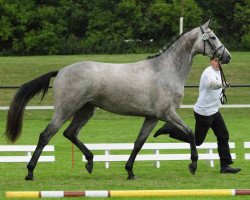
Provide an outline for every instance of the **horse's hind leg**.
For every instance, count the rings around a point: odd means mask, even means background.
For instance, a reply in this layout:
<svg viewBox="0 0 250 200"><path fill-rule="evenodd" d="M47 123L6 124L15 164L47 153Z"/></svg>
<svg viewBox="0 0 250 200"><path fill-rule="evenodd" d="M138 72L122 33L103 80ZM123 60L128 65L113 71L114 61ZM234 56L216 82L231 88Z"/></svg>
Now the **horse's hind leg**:
<svg viewBox="0 0 250 200"><path fill-rule="evenodd" d="M93 168L93 155L89 149L77 138L78 134L80 130L89 120L93 115L94 113L95 107L91 105L87 104L86 104L77 112L75 114L71 123L68 127L64 132L64 136L77 146L82 152L85 156L86 160L88 161L86 165L85 166L88 172L91 173Z"/></svg>
<svg viewBox="0 0 250 200"><path fill-rule="evenodd" d="M27 166L28 170L28 175L24 178L27 180L33 180L33 172L36 166L38 160L41 154L44 147L48 144L50 140L56 133L60 128L62 125L66 120L61 118L56 115L54 115L54 116L50 123L40 135L38 143L36 148L32 156L32 157Z"/></svg>
<svg viewBox="0 0 250 200"><path fill-rule="evenodd" d="M145 120L137 138L134 144L134 147L130 156L126 164L125 169L127 170L128 174L128 179L132 180L136 178L133 172L133 168L134 162L138 153L141 149L142 147L149 135L156 125L158 121L157 119L153 118L145 118Z"/></svg>

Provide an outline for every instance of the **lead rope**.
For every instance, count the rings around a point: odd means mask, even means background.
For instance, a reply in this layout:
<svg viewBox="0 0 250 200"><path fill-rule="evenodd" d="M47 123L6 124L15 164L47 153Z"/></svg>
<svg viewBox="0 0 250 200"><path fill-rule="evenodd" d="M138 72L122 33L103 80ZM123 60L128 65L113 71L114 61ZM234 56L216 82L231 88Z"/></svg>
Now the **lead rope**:
<svg viewBox="0 0 250 200"><path fill-rule="evenodd" d="M225 93L225 89L224 88L229 86L226 81L225 76L222 69L221 65L219 62L219 66L221 77L222 84L223 88L222 86L222 91L220 95L220 98L221 104L226 104L227 102L227 98Z"/></svg>

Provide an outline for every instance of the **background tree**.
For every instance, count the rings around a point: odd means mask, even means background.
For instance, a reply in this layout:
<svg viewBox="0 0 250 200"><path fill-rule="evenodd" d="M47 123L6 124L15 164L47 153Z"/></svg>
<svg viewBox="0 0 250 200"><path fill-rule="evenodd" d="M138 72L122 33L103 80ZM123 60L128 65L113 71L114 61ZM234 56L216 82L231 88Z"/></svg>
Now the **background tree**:
<svg viewBox="0 0 250 200"><path fill-rule="evenodd" d="M232 50L250 50L249 20L250 16L249 2L246 0L183 0L185 6L181 7L181 0L85 0L0 0L0 55L34 55L57 54L111 53L136 53L157 51L171 41L173 37L179 35L179 18L181 14L181 8L183 8L184 18L184 31L189 30L203 23L209 19L212 19L212 27L227 46Z"/></svg>
<svg viewBox="0 0 250 200"><path fill-rule="evenodd" d="M250 31L249 27L250 23L250 2L246 0L216 0L218 1L210 0L205 1L201 0L196 0L198 4L204 11L203 19L208 18L212 19L213 27L217 34L227 46L231 49L245 50L250 49L250 43L247 44L247 39Z"/></svg>

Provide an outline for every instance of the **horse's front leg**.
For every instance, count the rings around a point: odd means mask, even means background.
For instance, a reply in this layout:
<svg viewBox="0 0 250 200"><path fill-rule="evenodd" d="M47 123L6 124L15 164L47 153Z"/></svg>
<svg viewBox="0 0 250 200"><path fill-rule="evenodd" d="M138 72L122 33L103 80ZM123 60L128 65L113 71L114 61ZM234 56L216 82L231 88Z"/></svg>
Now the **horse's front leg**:
<svg viewBox="0 0 250 200"><path fill-rule="evenodd" d="M126 164L125 169L127 170L128 174L128 179L131 180L136 179L136 178L133 172L133 168L134 162L139 151L140 151L142 147L149 135L156 125L158 121L157 119L153 118L145 118L144 122L137 138L134 144L134 147L130 156Z"/></svg>
<svg viewBox="0 0 250 200"><path fill-rule="evenodd" d="M161 118L165 121L177 127L178 128L173 131L180 130L179 132L175 132L175 137L173 138L180 139L181 137L181 141L189 142L190 143L191 153L191 159L192 163L189 165L189 169L192 174L195 174L197 167L198 154L197 152L194 134L193 133L191 129L185 124L177 114L174 110L174 112L168 113L168 116ZM179 135L179 136L176 134L186 134L184 135Z"/></svg>

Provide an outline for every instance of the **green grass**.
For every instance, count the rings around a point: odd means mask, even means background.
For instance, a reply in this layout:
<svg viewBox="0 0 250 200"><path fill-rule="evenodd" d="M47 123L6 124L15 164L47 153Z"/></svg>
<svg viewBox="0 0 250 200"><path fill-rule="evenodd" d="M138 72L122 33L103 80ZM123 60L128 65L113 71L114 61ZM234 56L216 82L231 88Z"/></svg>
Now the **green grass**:
<svg viewBox="0 0 250 200"><path fill-rule="evenodd" d="M208 167L205 161L199 161L198 169L195 176L191 175L187 168L189 161L167 161L161 162L161 167L158 169L154 167L152 162L135 162L134 171L138 178L136 181L126 181L127 174L124 168L125 162L111 163L111 169L105 169L104 163L95 163L93 172L91 175L87 173L81 160L81 153L75 148L75 168L71 169L71 144L61 135L69 123L68 121L52 139L50 143L55 145L55 149L56 162L50 163L38 163L34 176L35 180L30 182L23 179L27 172L25 163L0 163L0 199L4 199L5 191L22 190L38 191L41 190L89 190L142 189L198 189L221 188L249 188L250 172L250 161L244 160L244 153L248 151L243 148L243 141L250 141L249 132L250 128L249 119L249 113L250 109L221 109L230 133L230 141L236 142L236 149L232 150L237 156L234 166L238 166L243 169L240 173L232 175L219 174L219 162L215 160L215 168ZM44 73L81 60L95 60L105 62L132 62L140 60L146 57L146 55L96 55L94 56L65 56L21 57L4 57L0 58L0 85L19 85ZM85 143L126 142L134 142L140 129L143 119L138 117L129 117L114 115L98 109L94 116L79 134L79 138ZM48 123L52 115L52 111L25 111L23 134L16 144L36 144L40 133ZM232 83L249 83L249 67L247 66L250 61L250 53L233 53L233 62L225 67L225 72L227 80ZM188 84L198 84L199 76L202 70L208 64L208 59L199 55L195 60L188 82ZM249 103L249 88L244 89L240 88L231 88L228 92L229 103ZM194 122L193 111L190 109L180 109L178 112L181 117L193 130ZM7 106L15 90L0 90L0 106ZM187 89L183 102L186 104L191 104L195 102L197 95L197 89ZM45 97L45 101L39 102L39 98L31 102L30 105L52 105L51 92ZM7 111L0 111L0 133L4 133ZM177 142L164 136L155 139L151 135L146 142ZM250 199L249 197L204 197L198 199ZM206 142L212 141L215 142L216 138L210 130ZM188 197L180 198L167 198L170 199L192 200L198 198ZM0 139L0 144L7 144L3 136ZM162 125L161 121L154 131Z"/></svg>

